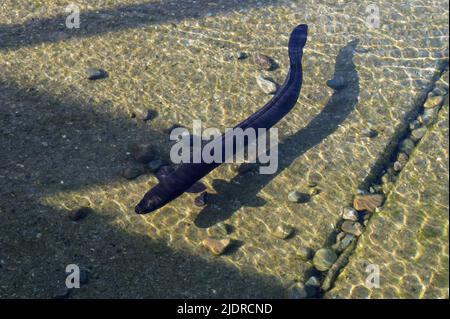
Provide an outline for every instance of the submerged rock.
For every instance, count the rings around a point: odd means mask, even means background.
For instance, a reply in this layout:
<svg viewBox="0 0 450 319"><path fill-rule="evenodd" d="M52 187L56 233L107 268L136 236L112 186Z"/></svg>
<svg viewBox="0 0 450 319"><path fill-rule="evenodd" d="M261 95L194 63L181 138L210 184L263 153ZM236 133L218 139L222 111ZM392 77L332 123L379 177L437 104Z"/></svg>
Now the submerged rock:
<svg viewBox="0 0 450 319"><path fill-rule="evenodd" d="M288 193L288 199L290 202L297 203L305 203L309 201L310 199L310 195L296 191L295 191Z"/></svg>
<svg viewBox="0 0 450 319"><path fill-rule="evenodd" d="M374 213L378 207L382 206L384 202L384 195L380 194L370 194L368 195L360 195L356 196L353 202L353 207L358 211L364 211L366 210L372 213Z"/></svg>
<svg viewBox="0 0 450 319"><path fill-rule="evenodd" d="M108 74L105 70L97 68L88 68L87 71L88 79L93 81L96 80L103 79L108 77Z"/></svg>
<svg viewBox="0 0 450 319"><path fill-rule="evenodd" d="M270 79L269 79L261 76L257 77L257 83L258 85L264 93L269 94L275 94L277 90L277 84Z"/></svg>
<svg viewBox="0 0 450 319"><path fill-rule="evenodd" d="M274 61L269 57L265 55L259 53L255 53L257 54L253 55L253 62L262 69L265 70L270 71L275 69L276 67L276 65Z"/></svg>
<svg viewBox="0 0 450 319"><path fill-rule="evenodd" d="M331 267L337 259L338 258L336 254L333 250L327 248L323 248L318 250L315 254L313 259L313 263L316 269L320 271L326 271L331 268Z"/></svg>
<svg viewBox="0 0 450 319"><path fill-rule="evenodd" d="M295 283L288 288L286 296L287 299L303 299L308 298L308 293L306 288L304 284L299 282L298 282L296 283Z"/></svg>
<svg viewBox="0 0 450 319"><path fill-rule="evenodd" d="M351 207L345 207L342 211L342 217L344 220L357 221L359 217L358 212L354 209Z"/></svg>
<svg viewBox="0 0 450 319"><path fill-rule="evenodd" d="M203 240L202 244L211 251L214 255L218 256L223 254L230 245L231 244L231 240L229 238L225 239L221 239L207 238Z"/></svg>
<svg viewBox="0 0 450 319"><path fill-rule="evenodd" d="M335 251L339 253L345 250L356 238L356 236L351 234L343 233L346 235L340 240L332 247Z"/></svg>
<svg viewBox="0 0 450 319"><path fill-rule="evenodd" d="M425 134L426 134L427 130L427 128L425 127L421 127L416 129L411 132L411 139L415 142L417 142L422 139Z"/></svg>
<svg viewBox="0 0 450 319"><path fill-rule="evenodd" d="M143 169L133 166L134 167L129 167L124 169L122 172L122 176L127 179L130 180L134 179L138 177L143 174Z"/></svg>
<svg viewBox="0 0 450 319"><path fill-rule="evenodd" d="M92 208L88 207L82 207L80 208L79 208L70 212L69 211L68 217L73 221L77 221L83 219L94 212Z"/></svg>
<svg viewBox="0 0 450 319"><path fill-rule="evenodd" d="M360 223L351 221L345 221L341 226L342 231L355 236L358 237L363 233L363 227Z"/></svg>
<svg viewBox="0 0 450 319"><path fill-rule="evenodd" d="M306 261L311 260L314 256L314 252L311 248L303 247L299 247L297 251L297 255L303 260Z"/></svg>
<svg viewBox="0 0 450 319"><path fill-rule="evenodd" d="M424 105L425 108L432 108L439 107L443 104L444 100L444 98L443 97L439 95L435 96L430 93Z"/></svg>
<svg viewBox="0 0 450 319"><path fill-rule="evenodd" d="M280 225L279 225L274 229L271 230L271 234L275 237L281 239L286 239L293 234L294 230L295 229L291 226L286 224L282 224Z"/></svg>
<svg viewBox="0 0 450 319"><path fill-rule="evenodd" d="M402 142L400 150L401 150L401 152L408 154L406 155L411 155L415 147L415 145L414 141L408 138L409 139L406 139Z"/></svg>

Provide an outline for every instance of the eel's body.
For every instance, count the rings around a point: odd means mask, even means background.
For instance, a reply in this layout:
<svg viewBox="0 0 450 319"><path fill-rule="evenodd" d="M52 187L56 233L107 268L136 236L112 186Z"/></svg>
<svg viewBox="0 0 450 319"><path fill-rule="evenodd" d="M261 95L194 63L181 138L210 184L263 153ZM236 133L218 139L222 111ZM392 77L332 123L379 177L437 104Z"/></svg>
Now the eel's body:
<svg viewBox="0 0 450 319"><path fill-rule="evenodd" d="M265 106L235 127L243 129L252 128L257 132L259 128L269 129L273 126L289 112L295 105L299 96L303 79L301 62L304 48L307 38L307 25L302 24L296 27L291 34L288 47L289 51L290 69L287 78L282 86L275 95ZM175 171L168 175L149 191L135 208L136 213L141 214L149 213L162 207L185 192L198 181L220 165L222 163L184 163L178 167ZM223 134L220 138L224 150L228 135ZM234 152L236 148L234 144Z"/></svg>

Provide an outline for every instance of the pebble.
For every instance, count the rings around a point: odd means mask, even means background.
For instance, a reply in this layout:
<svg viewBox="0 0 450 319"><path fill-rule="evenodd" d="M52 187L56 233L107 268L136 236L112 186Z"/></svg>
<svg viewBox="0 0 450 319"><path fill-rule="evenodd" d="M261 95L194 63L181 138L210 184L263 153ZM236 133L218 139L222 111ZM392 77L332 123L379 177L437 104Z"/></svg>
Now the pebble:
<svg viewBox="0 0 450 319"><path fill-rule="evenodd" d="M409 138L415 142L417 142L422 139L425 134L426 134L427 130L427 128L425 127L421 127L416 129L411 132L411 137Z"/></svg>
<svg viewBox="0 0 450 319"><path fill-rule="evenodd" d="M409 139L405 139L402 143L400 150L408 155L411 155L415 147L415 145L414 141L408 138Z"/></svg>
<svg viewBox="0 0 450 319"><path fill-rule="evenodd" d="M359 217L357 211L351 207L344 207L342 211L342 217L344 220L357 221Z"/></svg>
<svg viewBox="0 0 450 319"><path fill-rule="evenodd" d="M157 160L150 161L147 165L147 168L150 172L155 173L163 166L163 161L161 159L157 159Z"/></svg>
<svg viewBox="0 0 450 319"><path fill-rule="evenodd" d="M346 84L344 77L340 76L335 76L335 77L327 81L326 85L335 90L340 90L344 88L345 88Z"/></svg>
<svg viewBox="0 0 450 319"><path fill-rule="evenodd" d="M432 108L439 107L442 105L443 101L443 97L439 95L437 96L433 96L433 93L430 92L424 105L425 108Z"/></svg>
<svg viewBox="0 0 450 319"><path fill-rule="evenodd" d="M403 169L403 165L398 161L396 161L393 165L393 169L397 172L399 172Z"/></svg>
<svg viewBox="0 0 450 319"><path fill-rule="evenodd" d="M202 193L194 199L194 204L199 207L202 207L206 205L207 192L204 192Z"/></svg>
<svg viewBox="0 0 450 319"><path fill-rule="evenodd" d="M287 291L287 299L304 299L308 298L308 293L306 288L304 284L299 282L297 282L290 286Z"/></svg>
<svg viewBox="0 0 450 319"><path fill-rule="evenodd" d="M275 229L274 228L271 232L274 237L281 239L286 239L293 234L294 230L295 229L291 226L286 224L280 224L282 225L278 225Z"/></svg>
<svg viewBox="0 0 450 319"><path fill-rule="evenodd" d="M363 230L363 226L360 223L356 222L349 221L345 221L341 226L342 231L347 232L345 233L351 234L357 237L358 237L362 234Z"/></svg>
<svg viewBox="0 0 450 319"><path fill-rule="evenodd" d="M304 247L299 247L297 253L297 254L302 260L307 261L312 259L314 255L314 251L310 248Z"/></svg>
<svg viewBox="0 0 450 319"><path fill-rule="evenodd" d="M88 79L93 81L96 80L103 79L108 77L108 74L105 70L97 68L88 68L87 71Z"/></svg>
<svg viewBox="0 0 450 319"><path fill-rule="evenodd" d="M372 129L365 129L362 131L362 135L365 137L372 138L374 138L378 136L378 132Z"/></svg>
<svg viewBox="0 0 450 319"><path fill-rule="evenodd" d="M132 143L129 147L129 151L133 158L138 162L145 164L149 163L153 158L154 152L153 148L151 145L147 144L142 144Z"/></svg>
<svg viewBox="0 0 450 319"><path fill-rule="evenodd" d="M313 263L316 269L320 271L326 271L331 268L331 267L337 259L338 258L336 254L333 250L327 248L323 248L318 250L315 254L313 259Z"/></svg>
<svg viewBox="0 0 450 319"><path fill-rule="evenodd" d="M240 52L237 54L237 58L238 60L242 60L248 58L248 54L244 52Z"/></svg>
<svg viewBox="0 0 450 319"><path fill-rule="evenodd" d="M89 207L82 207L80 208L69 212L69 219L71 219L73 221L77 221L83 219L88 216L88 215L93 213L93 209Z"/></svg>
<svg viewBox="0 0 450 319"><path fill-rule="evenodd" d="M352 234L348 234L344 233L345 235L341 240L334 245L333 244L333 249L335 249L335 251L339 252L339 253L343 251L354 241L356 237Z"/></svg>
<svg viewBox="0 0 450 319"><path fill-rule="evenodd" d="M310 199L310 195L296 191L295 191L288 193L288 199L290 202L299 203L305 203L309 201Z"/></svg>
<svg viewBox="0 0 450 319"><path fill-rule="evenodd" d="M360 195L356 196L353 202L353 207L358 211L364 211L366 210L372 213L374 213L376 209L382 205L384 201L384 195L380 194L371 194L369 195Z"/></svg>
<svg viewBox="0 0 450 319"><path fill-rule="evenodd" d="M257 83L258 85L264 93L269 94L275 94L277 90L277 84L275 83L270 79L265 78L261 76L260 76L258 77L257 78Z"/></svg>
<svg viewBox="0 0 450 319"><path fill-rule="evenodd" d="M403 153L399 153L397 157L397 161L403 166L405 166L409 159L409 156L407 154Z"/></svg>
<svg viewBox="0 0 450 319"><path fill-rule="evenodd" d="M256 53L253 57L253 62L262 69L265 70L270 71L274 69L275 69L275 64L273 60L269 57L265 55L258 53Z"/></svg>
<svg viewBox="0 0 450 319"><path fill-rule="evenodd" d="M211 251L214 255L218 256L224 253L231 243L231 241L229 238L225 239L221 239L207 238L203 240L202 244Z"/></svg>
<svg viewBox="0 0 450 319"><path fill-rule="evenodd" d="M436 108L432 108L428 109L425 109L424 113L419 117L419 122L426 126L431 126L435 121L437 117L438 113L438 109Z"/></svg>
<svg viewBox="0 0 450 319"><path fill-rule="evenodd" d="M127 179L130 180L134 179L142 175L143 171L141 168L135 167L127 167L129 168L125 168L122 172L122 176Z"/></svg>
<svg viewBox="0 0 450 319"><path fill-rule="evenodd" d="M224 223L222 222L207 228L207 232L208 236L212 237L221 238L226 237L229 233L229 229L227 225Z"/></svg>
<svg viewBox="0 0 450 319"><path fill-rule="evenodd" d="M320 281L316 276L312 276L306 281L305 286L320 287L321 285Z"/></svg>

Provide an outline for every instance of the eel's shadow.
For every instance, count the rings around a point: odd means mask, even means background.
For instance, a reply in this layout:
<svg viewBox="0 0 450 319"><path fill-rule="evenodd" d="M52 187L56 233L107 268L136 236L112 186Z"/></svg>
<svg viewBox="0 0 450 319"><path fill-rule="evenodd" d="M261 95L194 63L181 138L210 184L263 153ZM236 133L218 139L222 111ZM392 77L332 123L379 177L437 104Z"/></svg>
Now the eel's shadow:
<svg viewBox="0 0 450 319"><path fill-rule="evenodd" d="M355 108L358 102L359 90L359 77L353 59L354 53L359 40L354 40L341 49L337 56L335 66L335 76L341 76L348 82L344 89L334 92L323 109L307 126L296 133L286 138L279 146L279 168L276 173L267 175L250 172L244 175L237 175L229 182L222 180L214 180L213 185L218 194L208 194L208 204L201 210L194 223L199 227L205 228L230 218L236 211L245 206L252 207L259 207L265 204L264 200L256 196L267 184L308 150L317 145L336 130L339 126Z"/></svg>
<svg viewBox="0 0 450 319"><path fill-rule="evenodd" d="M22 24L0 24L0 50L12 49L44 43L55 42L77 38L83 38L123 30L167 23L176 23L185 19L198 19L202 17L228 13L257 6L277 5L278 0L249 0L245 1L231 0L217 0L213 3L208 0L198 0L194 2L189 0L170 1L166 0L146 1L141 3L118 6L97 10L85 11L80 7L80 22L79 27L70 29L66 27L66 18L70 20L69 13L64 12L65 7L61 7L62 14L48 18L34 18Z"/></svg>

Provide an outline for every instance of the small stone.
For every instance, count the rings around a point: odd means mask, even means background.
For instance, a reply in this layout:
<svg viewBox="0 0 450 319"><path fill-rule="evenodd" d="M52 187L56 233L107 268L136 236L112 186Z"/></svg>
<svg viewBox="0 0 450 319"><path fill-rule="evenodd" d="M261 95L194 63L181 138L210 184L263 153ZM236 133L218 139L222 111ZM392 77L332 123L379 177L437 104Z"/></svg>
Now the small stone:
<svg viewBox="0 0 450 319"><path fill-rule="evenodd" d="M321 286L321 282L320 281L316 276L313 276L311 277L306 281L305 286L319 287Z"/></svg>
<svg viewBox="0 0 450 319"><path fill-rule="evenodd" d="M275 64L273 60L269 57L265 55L258 53L256 53L253 57L253 62L262 69L265 70L270 71L274 69L275 69Z"/></svg>
<svg viewBox="0 0 450 319"><path fill-rule="evenodd" d="M71 219L73 221L77 221L83 219L88 216L88 215L93 213L93 209L89 207L82 207L80 208L69 212L69 219Z"/></svg>
<svg viewBox="0 0 450 319"><path fill-rule="evenodd" d="M154 153L155 153L152 146L148 144L140 144L134 143L129 146L129 151L134 159L138 162L141 163L146 164L150 162L154 157Z"/></svg>
<svg viewBox="0 0 450 319"><path fill-rule="evenodd" d="M302 260L307 261L312 259L314 255L314 251L310 248L304 247L299 247L297 251L297 254Z"/></svg>
<svg viewBox="0 0 450 319"><path fill-rule="evenodd" d="M143 171L141 168L136 167L132 166L134 167L129 167L124 169L122 172L122 176L127 179L130 180L134 179L142 175Z"/></svg>
<svg viewBox="0 0 450 319"><path fill-rule="evenodd" d="M335 77L327 81L327 86L335 90L339 90L343 89L346 85L346 83L345 79L341 76L335 76Z"/></svg>
<svg viewBox="0 0 450 319"><path fill-rule="evenodd" d="M363 230L363 228L361 224L356 222L349 221L345 221L341 226L342 231L347 232L345 233L351 234L357 237L358 237L362 234Z"/></svg>
<svg viewBox="0 0 450 319"><path fill-rule="evenodd" d="M316 269L320 271L326 271L331 268L331 267L337 259L337 255L336 254L333 250L327 248L323 248L318 250L315 254L313 259L313 263Z"/></svg>
<svg viewBox="0 0 450 319"><path fill-rule="evenodd" d="M194 204L199 207L202 207L206 205L207 192L204 192L202 193L194 199Z"/></svg>
<svg viewBox="0 0 450 319"><path fill-rule="evenodd" d="M147 168L150 172L155 173L163 166L163 161L161 159L157 159L157 160L150 161L147 165Z"/></svg>
<svg viewBox="0 0 450 319"><path fill-rule="evenodd" d="M295 191L288 193L288 199L290 202L297 203L305 203L309 201L310 200L310 196L307 194Z"/></svg>
<svg viewBox="0 0 450 319"><path fill-rule="evenodd" d="M103 79L108 77L108 73L104 70L97 68L88 68L87 71L88 79L93 81L96 80Z"/></svg>
<svg viewBox="0 0 450 319"><path fill-rule="evenodd" d="M440 107L442 104L444 100L442 96L438 95L439 96L434 96L433 93L430 92L424 105L425 108L431 108Z"/></svg>
<svg viewBox="0 0 450 319"><path fill-rule="evenodd" d="M156 118L158 115L157 111L149 109L148 111L147 109L147 113L146 115L143 119L143 121L148 122L146 121L150 121Z"/></svg>
<svg viewBox="0 0 450 319"><path fill-rule="evenodd" d="M403 153L399 153L397 157L397 161L404 167L408 161L409 160L409 156L407 154Z"/></svg>
<svg viewBox="0 0 450 319"><path fill-rule="evenodd" d="M336 237L336 241L337 243L341 241L347 234L344 232L339 232Z"/></svg>
<svg viewBox="0 0 450 319"><path fill-rule="evenodd" d="M375 212L376 208L381 207L384 201L384 195L380 194L371 194L369 195L360 195L356 196L353 203L353 207L358 211L362 211L366 210L372 213Z"/></svg>
<svg viewBox="0 0 450 319"><path fill-rule="evenodd" d="M393 165L393 167L396 172L400 172L403 168L403 165L398 161L396 161Z"/></svg>
<svg viewBox="0 0 450 319"><path fill-rule="evenodd" d="M351 234L344 233L345 235L341 240L334 245L333 244L333 249L337 252L339 253L344 251L355 239L356 238L355 235Z"/></svg>
<svg viewBox="0 0 450 319"><path fill-rule="evenodd" d="M344 220L357 221L359 217L357 211L350 207L345 207L342 211L342 217Z"/></svg>
<svg viewBox="0 0 450 319"><path fill-rule="evenodd" d="M405 139L402 143L400 150L408 155L411 155L415 147L415 142L410 139Z"/></svg>
<svg viewBox="0 0 450 319"><path fill-rule="evenodd" d="M244 52L239 52L237 55L237 59L239 60L243 60L247 58L248 58L248 54Z"/></svg>
<svg viewBox="0 0 450 319"><path fill-rule="evenodd" d="M427 130L427 128L426 127L422 127L417 129L416 129L411 132L411 137L409 138L415 142L417 142L422 139L425 134L426 134Z"/></svg>
<svg viewBox="0 0 450 319"><path fill-rule="evenodd" d="M409 127L411 131L412 131L420 127L421 125L419 121L417 120L415 120L409 124Z"/></svg>
<svg viewBox="0 0 450 319"><path fill-rule="evenodd" d="M287 291L287 296L286 294L287 299L303 299L308 298L308 293L304 284L299 282L297 282L290 286Z"/></svg>
<svg viewBox="0 0 450 319"><path fill-rule="evenodd" d="M260 76L258 77L257 78L257 83L258 85L264 93L269 94L275 94L277 90L277 84L275 83L270 79Z"/></svg>
<svg viewBox="0 0 450 319"><path fill-rule="evenodd" d="M434 123L437 118L438 112L438 108L431 108L429 109L425 109L424 113L419 117L419 122L426 126L430 126Z"/></svg>
<svg viewBox="0 0 450 319"><path fill-rule="evenodd" d="M221 238L226 237L229 233L229 229L227 225L224 223L222 222L207 228L207 235L213 238Z"/></svg>
<svg viewBox="0 0 450 319"><path fill-rule="evenodd" d="M207 238L203 240L202 244L211 251L214 255L218 256L223 254L230 245L231 244L231 240L229 238L225 239L220 239L222 240L211 238Z"/></svg>
<svg viewBox="0 0 450 319"><path fill-rule="evenodd" d="M365 137L372 138L374 138L378 136L378 132L372 129L365 129L362 131L362 135Z"/></svg>
<svg viewBox="0 0 450 319"><path fill-rule="evenodd" d="M294 230L295 229L291 226L286 224L280 224L282 225L278 225L275 229L274 228L271 232L274 237L281 239L286 239L293 234Z"/></svg>

